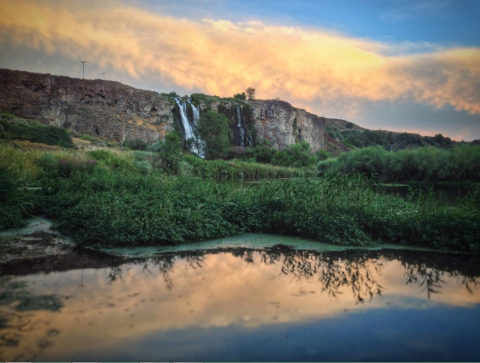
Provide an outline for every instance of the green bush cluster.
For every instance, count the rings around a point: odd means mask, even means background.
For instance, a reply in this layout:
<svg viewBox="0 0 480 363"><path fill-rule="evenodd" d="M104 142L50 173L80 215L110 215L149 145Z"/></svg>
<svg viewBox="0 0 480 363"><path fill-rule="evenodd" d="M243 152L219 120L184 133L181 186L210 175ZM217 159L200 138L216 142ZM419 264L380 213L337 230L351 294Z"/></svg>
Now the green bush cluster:
<svg viewBox="0 0 480 363"><path fill-rule="evenodd" d="M445 207L437 203L434 198L421 196L406 200L376 192L371 180L358 176L337 175L314 180L303 179L269 182L256 187L237 189L228 184L219 184L191 177L169 177L164 174L152 173L143 176L139 173L121 173L103 170L98 170L88 175L76 174L69 178L46 179L42 184L44 192L39 202L44 210L55 222L55 226L62 232L73 237L79 244L111 246L120 245L170 244L220 237L243 232L255 232L278 233L308 237L319 241L345 245L365 246L377 242L397 243L480 252L480 212L478 207L479 191L467 198L461 207Z"/></svg>
<svg viewBox="0 0 480 363"><path fill-rule="evenodd" d="M440 134L438 134L433 137L409 133L399 133L387 131L375 130L350 130L339 133L335 128L327 128L327 132L333 137L359 148L379 145L388 150L399 150L407 148L413 148L431 146L442 148L448 148L455 144L451 139Z"/></svg>
<svg viewBox="0 0 480 363"><path fill-rule="evenodd" d="M480 181L480 145L463 145L447 149L443 149L431 147L427 147L410 150L403 150L395 152L387 151L382 147L369 147L345 153L334 159L329 159L319 162L317 166L320 174L330 173L361 173L369 176L375 175L385 182L412 181Z"/></svg>
<svg viewBox="0 0 480 363"><path fill-rule="evenodd" d="M139 138L131 140L126 140L123 142L123 146L126 147L127 147L132 150L137 150L144 151L148 149L148 146L149 144L141 139L137 139Z"/></svg>
<svg viewBox="0 0 480 363"><path fill-rule="evenodd" d="M297 143L289 145L283 150L280 151L274 148L271 148L268 139L263 145L245 149L243 154L239 156L231 154L231 156L243 161L259 163L265 163L279 166L300 168L305 167L309 168L314 167L320 161L331 156L326 150L320 149L314 156L311 152L309 143L305 142Z"/></svg>
<svg viewBox="0 0 480 363"><path fill-rule="evenodd" d="M211 160L221 158L225 155L230 145L229 137L230 131L227 117L214 111L206 111L201 114L197 127L200 135L205 145L204 151L206 158Z"/></svg>
<svg viewBox="0 0 480 363"><path fill-rule="evenodd" d="M0 132L0 138L8 140L26 140L32 142L41 143L49 145L57 145L62 147L71 148L75 148L70 134L65 129L49 125L42 125L41 123L34 121L29 121L15 117L9 114L0 114L0 123L1 127Z"/></svg>
<svg viewBox="0 0 480 363"><path fill-rule="evenodd" d="M24 223L23 218L27 216L29 211L32 210L34 203L34 195L30 187L35 185L34 183L40 171L31 155L16 149L6 144L0 143L0 230L11 228L21 227Z"/></svg>

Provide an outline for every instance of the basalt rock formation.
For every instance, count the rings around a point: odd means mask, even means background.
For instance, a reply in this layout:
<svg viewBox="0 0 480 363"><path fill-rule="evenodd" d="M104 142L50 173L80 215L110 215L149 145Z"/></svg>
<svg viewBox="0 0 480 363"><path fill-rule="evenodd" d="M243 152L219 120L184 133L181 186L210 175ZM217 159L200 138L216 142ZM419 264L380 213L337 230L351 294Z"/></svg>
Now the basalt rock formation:
<svg viewBox="0 0 480 363"><path fill-rule="evenodd" d="M213 109L228 116L233 137L232 143L238 146L252 146L269 140L272 147L282 149L293 143L305 141L311 145L311 150L315 151L325 146L325 128L330 125L345 126L348 122L341 120L324 118L294 107L287 102L276 100L262 100L240 101L204 95L197 99L193 95L191 100L175 98L170 95L138 89L114 81L96 80L89 80L12 70L0 69L0 110L26 119L37 120L43 123L67 128L77 135L85 134L111 141L121 142L125 140L141 139L150 142L159 139L163 139L165 134L177 128L186 136L185 130L186 120L182 119L179 104L185 103L186 108L183 116L193 125L196 119L192 113Z"/></svg>
<svg viewBox="0 0 480 363"><path fill-rule="evenodd" d="M173 119L170 102L166 96L155 92L141 90L112 81L98 80L85 80L69 77L10 70L0 68L0 110L27 119L34 119L46 124L62 127L73 130L79 134L85 134L119 142L125 140L138 138L151 142L173 129Z"/></svg>
<svg viewBox="0 0 480 363"><path fill-rule="evenodd" d="M306 141L311 145L312 152L324 147L325 141L324 139L326 119L310 113L304 110L293 107L287 102L275 100L253 100L248 102L252 106L257 132L257 139L261 140L266 139L270 141L271 146L280 150L291 144Z"/></svg>

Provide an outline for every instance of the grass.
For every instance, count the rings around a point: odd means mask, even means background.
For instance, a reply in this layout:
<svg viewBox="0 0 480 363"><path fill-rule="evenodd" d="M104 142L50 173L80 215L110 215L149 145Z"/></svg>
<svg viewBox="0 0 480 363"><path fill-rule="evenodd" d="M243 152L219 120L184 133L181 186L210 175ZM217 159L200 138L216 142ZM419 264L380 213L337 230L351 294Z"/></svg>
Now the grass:
<svg viewBox="0 0 480 363"><path fill-rule="evenodd" d="M64 151L50 152L21 150L9 145L0 145L0 174L2 178L1 211L8 211L0 216L1 228L17 226L28 213L45 213L52 219L56 228L82 246L128 246L176 244L228 236L245 232L280 233L286 235L306 237L319 241L343 245L365 246L384 242L472 252L480 252L480 190L474 188L458 207L441 205L433 195L412 195L407 200L377 192L374 181L359 175L335 174L316 179L302 177L309 175L306 170L236 162L216 161L209 162L192 156L183 157L179 170L181 175L167 175L155 165L156 153L97 150L88 152L78 151ZM241 172L247 177L259 174L273 177L286 176L292 179L267 182L247 188L239 189L227 183L215 183L218 177L232 177ZM27 192L23 187L34 184L40 186L41 190Z"/></svg>
<svg viewBox="0 0 480 363"><path fill-rule="evenodd" d="M480 181L480 145L461 145L445 149L430 147L424 147L411 150L387 151L382 147L367 147L342 154L338 157L325 160L318 163L317 167L320 174L333 173L362 173L368 175L377 175L383 182L455 182Z"/></svg>

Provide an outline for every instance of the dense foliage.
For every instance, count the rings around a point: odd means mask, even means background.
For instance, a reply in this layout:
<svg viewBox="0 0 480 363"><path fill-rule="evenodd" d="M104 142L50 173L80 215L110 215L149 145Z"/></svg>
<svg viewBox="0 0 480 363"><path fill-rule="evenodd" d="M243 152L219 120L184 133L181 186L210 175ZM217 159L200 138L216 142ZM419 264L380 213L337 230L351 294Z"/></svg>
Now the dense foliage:
<svg viewBox="0 0 480 363"><path fill-rule="evenodd" d="M319 150L314 156L311 152L309 143L303 142L289 145L282 151L270 147L269 141L265 141L263 145L245 149L240 155L236 155L233 152L230 157L249 162L262 163L288 167L314 167L319 160L323 160L331 155L326 150Z"/></svg>
<svg viewBox="0 0 480 363"><path fill-rule="evenodd" d="M384 182L407 181L480 181L480 145L464 145L447 149L428 147L411 150L403 150L395 152L387 151L382 147L369 147L345 153L334 159L328 159L317 164L320 174L331 173L359 173L378 176Z"/></svg>
<svg viewBox="0 0 480 363"><path fill-rule="evenodd" d="M49 125L44 125L35 121L28 121L9 114L0 114L0 138L8 140L27 140L32 142L41 143L49 145L57 145L63 147L73 148L74 146L71 136L65 129Z"/></svg>
<svg viewBox="0 0 480 363"><path fill-rule="evenodd" d="M399 150L407 148L414 148L428 146L432 146L442 148L447 148L453 145L454 143L451 139L440 134L438 134L433 137L409 133L399 133L377 130L350 130L339 133L333 127L326 130L335 138L345 142L347 144L360 148L372 146L382 146L387 150Z"/></svg>
<svg viewBox="0 0 480 363"><path fill-rule="evenodd" d="M246 231L278 233L309 237L324 242L362 246L381 241L479 252L480 248L480 190L473 191L458 207L441 205L433 197L412 195L408 200L378 193L372 180L357 175L349 176L344 174L330 175L320 179L297 179L269 182L247 188L239 188L229 184L221 184L191 176L171 176L160 171L162 163L158 153L138 152L115 152L99 150L86 153L61 151L57 153L25 152L6 145L0 145L0 176L9 183L2 183L0 223L1 228L16 226L20 218L27 213L38 212L46 213L53 221L58 230L70 236L80 245L100 245L105 246L179 243L229 235ZM185 172L193 174L211 162L190 156L180 161L192 167ZM28 185L42 188L34 191L23 189ZM184 173L183 166L179 163L179 173ZM205 165L192 165L197 160Z"/></svg>
<svg viewBox="0 0 480 363"><path fill-rule="evenodd" d="M202 139L205 143L205 157L210 160L220 158L224 156L230 146L230 139L229 134L230 130L228 120L225 116L214 111L207 111L202 113L198 121L198 130Z"/></svg>

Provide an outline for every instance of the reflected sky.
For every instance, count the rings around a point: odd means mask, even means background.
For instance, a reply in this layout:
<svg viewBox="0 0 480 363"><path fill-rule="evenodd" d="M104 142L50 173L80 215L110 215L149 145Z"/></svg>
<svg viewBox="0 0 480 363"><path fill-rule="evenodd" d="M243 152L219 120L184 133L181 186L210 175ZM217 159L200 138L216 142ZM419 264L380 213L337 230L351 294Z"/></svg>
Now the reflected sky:
<svg viewBox="0 0 480 363"><path fill-rule="evenodd" d="M128 360L205 361L286 360L358 360L397 359L439 360L480 358L476 343L480 337L480 294L477 286L480 269L475 257L401 251L390 252L368 251L352 251L323 253L238 250L234 251L173 255L154 259L131 262L112 268L86 269L2 278L4 298L0 300L0 333L0 360L72 361L89 360L103 361ZM54 308L37 301L55 300ZM30 302L26 309L19 307L24 300ZM383 344L373 349L368 346L379 343Z"/></svg>

